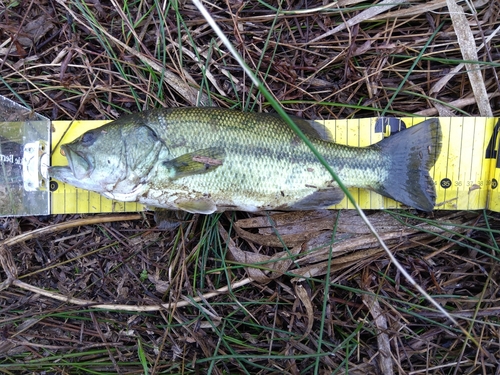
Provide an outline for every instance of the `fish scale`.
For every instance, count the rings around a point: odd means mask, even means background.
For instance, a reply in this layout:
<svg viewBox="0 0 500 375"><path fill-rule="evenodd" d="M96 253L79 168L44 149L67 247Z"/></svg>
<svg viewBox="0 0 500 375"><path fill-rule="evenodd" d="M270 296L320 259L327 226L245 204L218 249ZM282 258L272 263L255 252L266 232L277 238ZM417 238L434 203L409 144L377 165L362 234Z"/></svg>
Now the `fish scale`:
<svg viewBox="0 0 500 375"><path fill-rule="evenodd" d="M251 113L215 108L177 108L173 109L158 109L125 116L86 134L61 148L68 158L69 167L53 167L50 172L53 177L76 186L97 192L111 198L126 201L137 201L151 206L202 213L229 210L241 210L245 211L319 209L338 203L344 196L331 176L309 149L281 118L274 115ZM335 144L331 135L318 123L294 118L295 122L308 137L346 186L367 188L411 206L428 211L433 209L435 201L434 183L428 173L440 152L440 129L438 120L429 120L368 147L351 147Z"/></svg>
<svg viewBox="0 0 500 375"><path fill-rule="evenodd" d="M161 134L168 148L172 150L172 158L209 146L224 146L228 154L227 168L221 169L210 176L204 175L194 179L191 186L195 187L198 183L214 192L234 180L234 172L243 170L253 175L242 188L254 191L261 191L266 194L282 189L294 190L303 188L307 185L316 185L320 187L331 182L332 178L320 164L305 144L298 140L297 136L280 118L258 114L251 116L247 113L239 112L226 112L224 109L177 109L173 111L162 111L160 115L154 112L150 113L146 121L149 125ZM347 186L367 187L374 184L384 176L387 161L376 150L367 148L333 147L332 143L313 138L312 142ZM184 147L178 147L177 134L183 134L182 139L187 138L187 133L192 141ZM261 180L265 172L273 174L272 179ZM204 138L204 124L209 124L210 131ZM184 121L169 121L173 114ZM223 113L218 122L213 121L219 113Z"/></svg>

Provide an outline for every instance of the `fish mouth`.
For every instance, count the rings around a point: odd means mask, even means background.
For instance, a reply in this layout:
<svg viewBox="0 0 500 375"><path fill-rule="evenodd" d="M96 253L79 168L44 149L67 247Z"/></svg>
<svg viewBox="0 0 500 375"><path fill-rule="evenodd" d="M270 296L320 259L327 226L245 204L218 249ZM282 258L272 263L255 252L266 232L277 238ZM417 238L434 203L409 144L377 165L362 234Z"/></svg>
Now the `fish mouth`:
<svg viewBox="0 0 500 375"><path fill-rule="evenodd" d="M93 169L91 162L85 156L78 152L71 149L70 145L61 145L61 154L67 158L69 166L74 176L78 179L82 179L90 176Z"/></svg>

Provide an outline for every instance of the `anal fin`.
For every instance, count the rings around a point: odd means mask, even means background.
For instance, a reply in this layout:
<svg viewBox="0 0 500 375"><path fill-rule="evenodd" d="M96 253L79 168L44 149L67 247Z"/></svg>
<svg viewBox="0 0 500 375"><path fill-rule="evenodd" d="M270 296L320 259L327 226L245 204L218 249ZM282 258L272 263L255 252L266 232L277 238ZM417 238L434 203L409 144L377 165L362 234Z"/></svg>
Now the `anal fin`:
<svg viewBox="0 0 500 375"><path fill-rule="evenodd" d="M337 204L343 199L345 195L341 189L337 187L338 188L332 188L317 190L311 193L311 194L289 206L287 209L292 210L306 210L325 209L333 205Z"/></svg>
<svg viewBox="0 0 500 375"><path fill-rule="evenodd" d="M192 213L210 214L216 211L217 207L213 201L206 199L194 199L190 200L186 199L178 202L176 202L178 208L185 211Z"/></svg>

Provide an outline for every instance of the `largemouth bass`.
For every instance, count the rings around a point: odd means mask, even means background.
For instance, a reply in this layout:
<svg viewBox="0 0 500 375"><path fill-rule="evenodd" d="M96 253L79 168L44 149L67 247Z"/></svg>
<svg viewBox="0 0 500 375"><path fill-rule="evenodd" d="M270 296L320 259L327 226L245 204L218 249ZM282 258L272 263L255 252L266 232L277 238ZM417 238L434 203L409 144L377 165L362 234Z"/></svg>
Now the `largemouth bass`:
<svg viewBox="0 0 500 375"><path fill-rule="evenodd" d="M341 201L344 195L329 173L319 162L310 150L279 116L257 113L248 113L216 108L178 108L174 109L158 109L124 116L99 128L87 132L72 142L61 146L61 152L67 157L69 166L50 168L51 177L77 187L99 193L106 197L122 201L136 201L149 206L207 214L229 210L257 211L266 210L301 210L324 209ZM330 133L320 123L294 118L297 124L324 157L346 186L368 189L412 207L425 211L433 211L436 196L434 184L429 172L440 152L441 133L438 119L432 119L395 134L372 146L360 148L335 144Z"/></svg>

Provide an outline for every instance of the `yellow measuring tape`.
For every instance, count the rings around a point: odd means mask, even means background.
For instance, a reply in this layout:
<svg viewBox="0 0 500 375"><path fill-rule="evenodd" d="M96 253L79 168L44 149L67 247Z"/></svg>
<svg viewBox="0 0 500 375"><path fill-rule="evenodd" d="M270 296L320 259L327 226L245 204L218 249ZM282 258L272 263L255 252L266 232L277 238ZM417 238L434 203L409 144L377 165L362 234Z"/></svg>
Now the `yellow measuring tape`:
<svg viewBox="0 0 500 375"><path fill-rule="evenodd" d="M473 117L469 118L449 117L440 117L442 133L442 151L434 167L430 172L435 182L437 194L436 209L449 210L473 210L486 208L500 212L500 202L498 182L500 178L500 159L498 141L500 118L489 118ZM144 210L144 206L134 203L112 201L94 193L76 188L53 180L51 187L51 214L77 213L134 212ZM384 138L384 130L376 129L377 118L330 120L323 123L333 132L335 141L340 144L361 147L376 143ZM69 142L88 130L101 126L108 121L54 121L52 137L52 165L66 165L68 160L59 153L59 145ZM389 209L401 207L399 203L366 190L354 188L350 190L362 209ZM409 127L426 120L426 118L400 118ZM341 203L331 208L337 209L353 209L353 205L345 199Z"/></svg>

